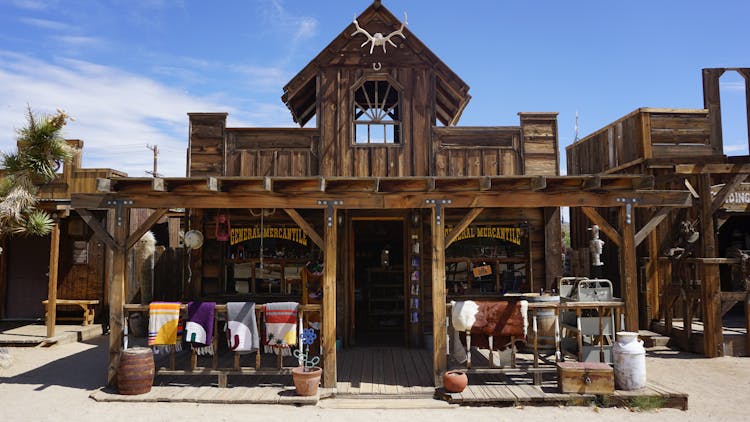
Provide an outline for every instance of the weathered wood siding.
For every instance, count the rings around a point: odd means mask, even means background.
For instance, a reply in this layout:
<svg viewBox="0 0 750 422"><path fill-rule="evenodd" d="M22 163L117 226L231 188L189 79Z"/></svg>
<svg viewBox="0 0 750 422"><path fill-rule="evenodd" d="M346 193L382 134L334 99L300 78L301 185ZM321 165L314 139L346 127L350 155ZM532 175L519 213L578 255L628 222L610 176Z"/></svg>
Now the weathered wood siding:
<svg viewBox="0 0 750 422"><path fill-rule="evenodd" d="M711 135L711 117L707 110L686 110L641 108L582 139L566 148L568 174L575 175L600 173L634 164L643 159L689 157L721 154L714 151Z"/></svg>
<svg viewBox="0 0 750 422"><path fill-rule="evenodd" d="M521 126L523 173L527 175L559 175L559 164L557 118L557 113L533 113L523 112L519 113Z"/></svg>
<svg viewBox="0 0 750 422"><path fill-rule="evenodd" d="M434 176L484 176L517 175L521 167L519 150L521 134L520 127L433 127L433 148L435 152L435 165Z"/></svg>
<svg viewBox="0 0 750 422"><path fill-rule="evenodd" d="M225 133L227 113L188 113L190 124L189 130L188 163L188 176L198 177L205 176L225 176Z"/></svg>
<svg viewBox="0 0 750 422"><path fill-rule="evenodd" d="M246 128L236 129L227 129L227 174L234 176L312 176L318 174L319 131L315 129L287 128Z"/></svg>
<svg viewBox="0 0 750 422"><path fill-rule="evenodd" d="M96 178L124 177L128 174L116 170L104 168L81 168L82 162L82 157L83 141L79 140L66 140L69 146L73 147L74 151L71 161L62 167L62 172L57 174L55 180L40 187L36 197L42 200L57 199L70 199L72 193L92 193L96 192Z"/></svg>
<svg viewBox="0 0 750 422"><path fill-rule="evenodd" d="M435 119L433 102L434 82L431 72L423 68L394 68L386 73L358 67L332 67L321 69L318 77L320 81L318 123L320 130L320 175L327 176L385 177L420 176L428 175L430 142ZM370 76L382 78L386 76L402 88L401 93L400 139L398 144L357 145L353 139L353 90L359 82Z"/></svg>
<svg viewBox="0 0 750 422"><path fill-rule="evenodd" d="M61 238L58 277L58 286L57 297L64 299L97 299L101 301L104 297L104 272L105 248L104 244L93 236L92 232L79 217L73 216L61 222ZM75 263L73 254L75 242L85 242L86 248L86 259L84 264L83 260Z"/></svg>

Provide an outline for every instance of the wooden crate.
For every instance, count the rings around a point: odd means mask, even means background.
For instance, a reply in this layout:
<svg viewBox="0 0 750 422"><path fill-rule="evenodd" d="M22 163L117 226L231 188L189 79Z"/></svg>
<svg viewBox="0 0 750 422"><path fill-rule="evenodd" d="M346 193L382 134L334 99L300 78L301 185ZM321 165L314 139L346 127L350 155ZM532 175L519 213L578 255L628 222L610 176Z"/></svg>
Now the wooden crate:
<svg viewBox="0 0 750 422"><path fill-rule="evenodd" d="M558 383L561 393L613 394L614 390L614 376L612 367L605 363L593 362L557 362Z"/></svg>

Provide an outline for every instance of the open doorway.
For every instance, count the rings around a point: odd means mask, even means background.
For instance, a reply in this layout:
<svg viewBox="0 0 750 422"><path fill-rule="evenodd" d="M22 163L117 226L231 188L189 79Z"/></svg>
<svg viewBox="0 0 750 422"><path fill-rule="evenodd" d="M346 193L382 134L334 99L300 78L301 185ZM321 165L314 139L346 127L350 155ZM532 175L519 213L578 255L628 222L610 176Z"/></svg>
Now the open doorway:
<svg viewBox="0 0 750 422"><path fill-rule="evenodd" d="M354 290L354 341L357 346L404 346L406 323L404 258L404 223L402 218L379 219L375 218L353 218L352 223L352 231Z"/></svg>

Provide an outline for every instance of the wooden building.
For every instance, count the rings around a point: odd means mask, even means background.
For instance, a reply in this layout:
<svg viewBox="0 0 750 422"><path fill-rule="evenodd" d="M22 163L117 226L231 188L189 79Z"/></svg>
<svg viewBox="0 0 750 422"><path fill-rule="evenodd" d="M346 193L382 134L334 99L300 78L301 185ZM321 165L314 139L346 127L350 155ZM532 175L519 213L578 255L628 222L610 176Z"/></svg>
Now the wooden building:
<svg viewBox="0 0 750 422"><path fill-rule="evenodd" d="M83 142L79 140L67 140L68 144L74 148L74 154L71 162L65 165L55 180L39 187L37 207L50 213L56 222L51 234L43 237L27 236L11 236L3 239L3 253L0 257L1 262L0 281L0 317L7 319L29 320L43 318L46 311L41 301L51 300L51 314L58 312L64 316L68 310L72 315L81 316L77 305L56 307L55 298L100 301L95 310L101 310L106 302L106 246L94 236L82 217L71 211L70 202L71 194L75 192L95 192L97 178L126 177L125 173L110 169L81 167ZM106 222L106 212L96 211L89 216ZM48 328L48 335L54 335L54 318Z"/></svg>
<svg viewBox="0 0 750 422"><path fill-rule="evenodd" d="M721 107L719 92L719 79L726 71L736 71L744 78L746 95L750 97L750 68L711 68L702 70L704 109L668 109L640 108L567 147L568 175L599 175L638 174L652 176L657 189L690 189L694 198L694 207L687 209L640 209L635 217L636 228L656 226L649 236L636 237L638 269L639 327L650 328L654 322L683 347L712 357L727 354L746 355L747 334L739 346L723 340L722 317L738 302L747 303L748 286L732 280L731 266L741 265L737 251L750 249L750 224L744 183L750 170L750 156L726 156L722 138ZM609 264L615 262L622 250L610 234L617 236L616 216L603 212L602 219L582 210L572 210L571 215L572 246L585 257L590 238L585 229L593 223L605 227L612 247L606 247L604 261ZM691 224L699 233L699 238L683 257L669 256L669 250L675 247L686 247L684 240L679 237L682 222ZM617 265L606 265L604 276L615 280L619 277ZM696 322L702 325L702 339L692 333ZM750 137L750 101L747 105L748 133ZM681 320L681 327L673 326L673 320ZM733 247L735 257L727 256Z"/></svg>
<svg viewBox="0 0 750 422"><path fill-rule="evenodd" d="M639 176L559 176L556 112L520 112L518 126L457 127L470 95L468 86L379 1L375 1L285 86L282 98L300 128L233 128L226 125L227 113L190 113L188 178L111 178L100 181L99 193L74 195L73 204L77 209L112 209L118 222L109 233L97 230L116 249L110 293L111 324L109 380L113 379L122 342L126 253L134 235L126 231L129 208L150 208L160 214L173 207L190 209L186 228L199 230L206 236L202 248L191 251L190 278L172 299L253 300L260 303L278 300L320 300L323 317L321 328L324 387L336 384L336 339L346 347L371 345L432 348L435 384L446 367L446 303L453 298L501 298L505 292L528 292L551 288L562 272L559 206L611 208L623 221L630 221L632 207L689 207L689 194L686 190L653 191L652 178ZM635 270L633 225L624 224L620 242L625 250L622 267L628 316L635 315ZM376 44L356 27L385 35L393 43ZM303 293L300 278L321 282ZM322 266L320 279L308 277ZM147 231L148 220L134 234Z"/></svg>

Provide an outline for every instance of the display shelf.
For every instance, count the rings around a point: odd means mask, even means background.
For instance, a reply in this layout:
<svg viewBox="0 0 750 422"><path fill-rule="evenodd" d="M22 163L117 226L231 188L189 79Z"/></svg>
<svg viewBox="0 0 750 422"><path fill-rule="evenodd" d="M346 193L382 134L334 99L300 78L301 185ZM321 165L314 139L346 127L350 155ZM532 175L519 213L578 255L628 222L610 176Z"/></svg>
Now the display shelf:
<svg viewBox="0 0 750 422"><path fill-rule="evenodd" d="M380 268L369 268L367 271L369 293L367 298L368 314L368 328L372 330L404 330L405 309L404 274L402 269Z"/></svg>

